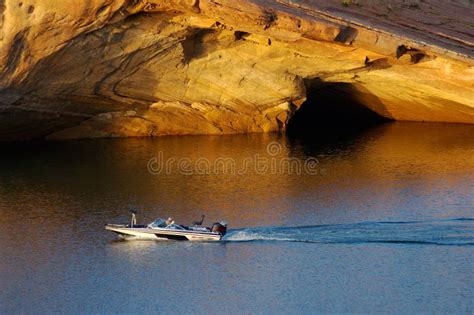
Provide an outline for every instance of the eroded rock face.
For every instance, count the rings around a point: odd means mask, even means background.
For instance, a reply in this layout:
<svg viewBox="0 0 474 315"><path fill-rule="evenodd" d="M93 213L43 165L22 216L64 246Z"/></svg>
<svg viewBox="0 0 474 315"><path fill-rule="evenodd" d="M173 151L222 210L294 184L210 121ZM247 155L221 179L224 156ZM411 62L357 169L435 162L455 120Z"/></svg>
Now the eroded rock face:
<svg viewBox="0 0 474 315"><path fill-rule="evenodd" d="M53 4L45 0L6 0L0 7L1 14L0 135L1 140L18 140L38 138L60 139L88 137L177 135L182 134L216 134L275 131L284 129L289 119L305 100L308 90L334 83L350 83L356 98L370 109L385 117L398 120L433 121L474 123L474 77L472 21L473 5L433 0L429 7L424 3L400 1L374 6L370 0L346 2L321 0L317 5L309 1L207 0L132 0L84 1L64 0Z"/></svg>

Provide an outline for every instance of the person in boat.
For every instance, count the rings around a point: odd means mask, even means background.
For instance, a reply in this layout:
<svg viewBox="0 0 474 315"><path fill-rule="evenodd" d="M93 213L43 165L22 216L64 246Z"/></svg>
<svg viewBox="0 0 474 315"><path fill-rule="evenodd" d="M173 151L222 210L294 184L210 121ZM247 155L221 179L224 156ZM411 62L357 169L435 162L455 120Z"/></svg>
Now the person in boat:
<svg viewBox="0 0 474 315"><path fill-rule="evenodd" d="M175 222L172 217L169 217L165 222L167 226L168 226L175 223Z"/></svg>
<svg viewBox="0 0 474 315"><path fill-rule="evenodd" d="M133 228L137 223L136 216L136 211L130 211L131 215L131 222L130 226Z"/></svg>

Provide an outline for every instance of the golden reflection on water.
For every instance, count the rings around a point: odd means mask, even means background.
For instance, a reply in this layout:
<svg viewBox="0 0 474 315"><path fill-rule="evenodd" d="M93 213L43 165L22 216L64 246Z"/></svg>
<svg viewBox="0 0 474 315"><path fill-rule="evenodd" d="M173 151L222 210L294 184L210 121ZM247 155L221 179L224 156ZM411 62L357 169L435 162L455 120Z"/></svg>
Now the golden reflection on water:
<svg viewBox="0 0 474 315"><path fill-rule="evenodd" d="M153 139L104 139L49 143L42 147L15 149L2 159L0 190L0 223L4 226L20 219L30 229L41 229L53 235L60 232L62 223L74 228L74 223L93 224L96 219L126 219L127 210L137 207L140 211L139 219L150 221L159 216L172 216L186 223L196 219L202 213L207 214L207 222L225 219L240 226L264 224L285 225L294 214L298 201L306 202L304 211L315 212L336 208L344 196L355 207L381 208L385 205L403 204L408 191L429 197L426 201L430 207L446 205L446 212L459 202L459 194L468 196L473 192L474 158L474 127L466 125L405 123L394 123L381 126L331 145L272 134L227 136L168 137ZM267 159L268 163L290 157L296 158L303 162L310 157L318 159L317 174L290 174L286 172L258 174L253 165L241 174L202 174L182 175L175 168L172 173L150 174L147 168L148 161L161 153L164 160L186 158L194 162L203 158L211 162L221 158L231 158L238 167L256 155ZM273 142L279 143L282 147L278 154L270 155L266 147ZM470 198L461 207L465 208L474 205Z"/></svg>

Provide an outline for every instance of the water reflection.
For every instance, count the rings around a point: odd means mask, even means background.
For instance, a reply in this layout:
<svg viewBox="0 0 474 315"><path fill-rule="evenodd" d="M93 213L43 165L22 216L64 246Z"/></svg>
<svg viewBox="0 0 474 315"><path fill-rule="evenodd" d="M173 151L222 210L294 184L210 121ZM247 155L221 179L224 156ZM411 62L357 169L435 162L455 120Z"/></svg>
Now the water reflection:
<svg viewBox="0 0 474 315"><path fill-rule="evenodd" d="M473 192L474 135L472 126L460 125L395 123L376 127L352 139L325 146L307 139L289 139L276 135L255 135L212 137L173 137L154 139L131 139L91 140L51 143L35 147L17 145L10 148L1 158L0 180L1 212L30 217L32 225L47 217L52 229L60 222L101 219L118 217L129 208L140 208L142 219L151 220L162 212L189 222L205 212L211 221L225 217L239 226L255 225L270 221L276 224L284 223L297 212L339 211L342 205L346 208L387 209L397 205L412 208L411 202L445 211L466 210L472 208L472 199L467 197ZM162 151L165 158L188 158L194 161L202 157L212 161L218 158L231 158L239 165L256 154L269 158L267 144L275 140L285 148L275 158L295 157L303 161L309 157L318 158L318 175L278 173L259 174L251 167L243 174L201 174L185 175L176 173L153 175L147 171L147 161ZM11 221L12 215L0 219Z"/></svg>
<svg viewBox="0 0 474 315"><path fill-rule="evenodd" d="M160 295L182 306L181 310L193 311L190 300L201 306L200 311L212 311L212 305L203 302L204 296L197 294L198 283L205 283L228 311L236 311L235 304L260 295L254 305L271 301L275 287L283 286L295 301L315 301L326 311L331 310L329 301L338 301L339 311L355 310L350 307L362 302L370 310L370 301L355 301L347 294L343 303L337 296L360 290L376 293L374 282L393 283L390 289L409 301L414 290L430 296L432 288L414 284L408 288L402 285L408 281L396 269L401 267L410 278L423 276L420 283L436 281L414 263L422 260L439 273L449 270L462 270L470 249L422 249L427 256L420 257L415 250L390 248L373 244L362 253L344 245L319 245L310 249L304 244L231 244L196 244L144 242L114 242L115 236L104 231L103 224L128 220L128 209L139 209L138 222L149 222L157 217L172 216L179 222L190 223L204 213L208 224L223 219L229 221L230 229L331 224L356 224L369 221L429 221L435 219L472 218L474 183L474 127L466 125L394 123L385 124L329 144L316 141L312 137L290 138L280 135L261 135L170 137L151 139L109 139L6 145L0 158L0 279L0 290L6 292L0 305L23 306L22 311L31 312L38 304L40 310L73 312L75 306L84 311L97 312L91 305L107 305L109 310L130 310L122 291L140 294L145 284L154 289L141 300L145 306ZM147 168L148 161L162 151L164 158L208 159L231 158L239 164L256 154L268 157L267 145L278 142L283 150L270 157L278 159L292 157L302 161L317 158L319 174L259 173L251 168L243 174L181 174L176 172L151 175ZM458 291L473 285L465 275L450 273L450 280L436 286L451 299L442 299L445 306L460 304L468 307ZM298 291L302 284L318 288L318 292L325 292L325 300L309 291ZM387 294L380 305L389 305L396 311L399 304ZM219 290L215 283L215 276L233 286ZM283 302L275 301L273 311L284 309ZM185 300L178 284L187 287ZM331 282L338 277L346 278L348 282ZM161 279L167 284L161 286L152 279ZM442 262L436 259L441 250L444 254ZM144 280L129 287L136 277ZM205 280L196 274L195 269L205 274ZM373 278L373 270L379 271L377 280ZM307 270L305 277L296 270ZM292 299L283 301L292 305Z"/></svg>

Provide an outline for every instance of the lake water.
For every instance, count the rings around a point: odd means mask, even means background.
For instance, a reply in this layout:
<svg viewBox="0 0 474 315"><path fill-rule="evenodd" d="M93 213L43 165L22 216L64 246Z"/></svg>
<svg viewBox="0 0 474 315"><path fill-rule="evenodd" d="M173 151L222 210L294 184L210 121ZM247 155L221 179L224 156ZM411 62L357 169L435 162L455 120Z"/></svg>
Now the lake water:
<svg viewBox="0 0 474 315"><path fill-rule="evenodd" d="M331 142L274 135L168 137L151 139L108 139L5 145L0 158L0 313L213 313L308 313L331 312L413 313L417 312L474 313L474 126L412 123L391 123ZM229 230L223 242L199 243L168 241L117 241L116 235L104 230L104 224L126 222L131 209L137 209L139 223L170 215L178 222L187 224L205 214L207 224L223 219L229 222Z"/></svg>

